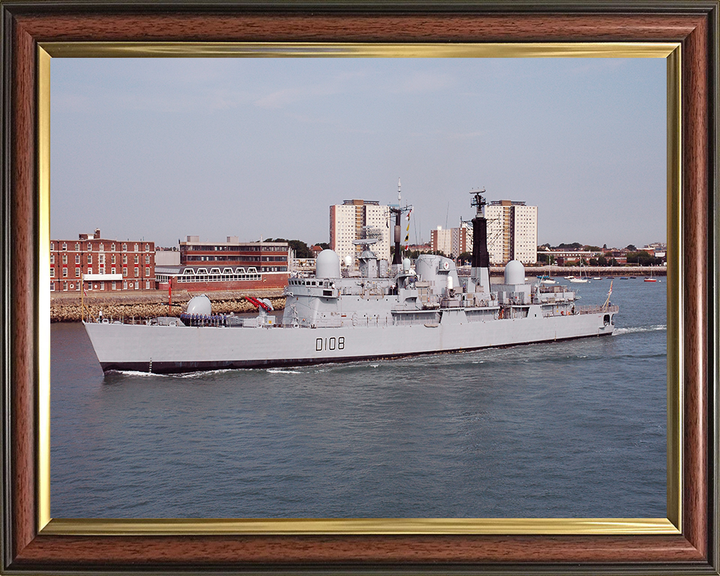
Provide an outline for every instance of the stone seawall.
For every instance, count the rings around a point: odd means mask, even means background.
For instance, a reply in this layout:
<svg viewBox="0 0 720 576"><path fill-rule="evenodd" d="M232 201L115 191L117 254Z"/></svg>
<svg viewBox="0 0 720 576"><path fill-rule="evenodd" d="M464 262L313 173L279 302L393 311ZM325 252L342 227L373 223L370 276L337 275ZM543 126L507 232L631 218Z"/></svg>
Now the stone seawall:
<svg viewBox="0 0 720 576"><path fill-rule="evenodd" d="M111 319L133 319L138 320L160 316L179 316L185 309L190 298L197 295L184 292L172 293L172 306L168 306L168 293L151 293L129 294L125 293L115 294L92 293L83 299L87 317L96 318L102 310L103 317ZM237 313L253 313L257 308L243 297L269 298L275 310L283 310L286 301L281 291L269 290L262 292L244 293L222 292L207 295L211 300L213 313L222 314ZM67 293L51 294L51 322L78 322L81 318L81 299L79 295Z"/></svg>

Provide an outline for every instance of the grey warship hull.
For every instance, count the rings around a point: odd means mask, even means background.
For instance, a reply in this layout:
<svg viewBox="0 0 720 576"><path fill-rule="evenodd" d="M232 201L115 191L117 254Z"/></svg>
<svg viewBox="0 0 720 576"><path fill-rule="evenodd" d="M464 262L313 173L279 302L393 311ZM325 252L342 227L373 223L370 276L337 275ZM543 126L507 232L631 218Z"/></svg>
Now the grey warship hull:
<svg viewBox="0 0 720 576"><path fill-rule="evenodd" d="M494 320L469 320L465 310L443 311L439 322L421 322L409 325L353 326L334 328L271 328L191 327L87 323L86 328L103 370L131 370L159 373L185 372L199 370L288 366L401 357L425 354L455 352L539 342L546 342L612 334L614 327L610 320L611 311L580 313L573 316L511 318Z"/></svg>
<svg viewBox="0 0 720 576"><path fill-rule="evenodd" d="M455 352L613 334L617 309L608 299L602 306L577 306L575 293L568 287L526 283L523 264L514 260L507 263L503 284L490 285L486 221L480 210L485 203L479 192L474 192L478 215L474 218L473 259L470 277L460 278L454 260L437 255L421 254L414 263L400 257L399 229L401 208L396 209L395 259L391 268L367 247L359 254L357 276L342 270L338 255L330 249L318 254L315 278L291 278L285 291L286 303L281 322L277 325L264 304L251 298L259 307L257 319L212 315L210 301L204 296L193 298L182 318L156 318L139 325L100 319L84 325L103 370L132 370L160 373L184 372L201 370L304 365Z"/></svg>

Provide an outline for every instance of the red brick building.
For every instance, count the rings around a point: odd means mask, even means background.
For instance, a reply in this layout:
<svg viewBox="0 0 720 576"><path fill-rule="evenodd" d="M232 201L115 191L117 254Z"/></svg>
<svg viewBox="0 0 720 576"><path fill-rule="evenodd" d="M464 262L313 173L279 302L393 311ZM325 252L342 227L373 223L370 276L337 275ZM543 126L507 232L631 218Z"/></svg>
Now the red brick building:
<svg viewBox="0 0 720 576"><path fill-rule="evenodd" d="M104 291L155 290L155 242L139 241L123 241L101 238L100 229L91 234L80 234L78 240L50 240L50 267L51 291L60 292L79 292L81 288L81 275L86 274L122 274L122 281L100 281L86 282L86 289Z"/></svg>
<svg viewBox="0 0 720 576"><path fill-rule="evenodd" d="M239 242L238 237L227 237L227 241L223 243L200 242L199 236L187 236L187 242L180 242L180 266L159 266L156 273L158 288L167 289L172 279L173 288L200 292L244 289L281 288L286 285L289 274L289 246L287 242Z"/></svg>

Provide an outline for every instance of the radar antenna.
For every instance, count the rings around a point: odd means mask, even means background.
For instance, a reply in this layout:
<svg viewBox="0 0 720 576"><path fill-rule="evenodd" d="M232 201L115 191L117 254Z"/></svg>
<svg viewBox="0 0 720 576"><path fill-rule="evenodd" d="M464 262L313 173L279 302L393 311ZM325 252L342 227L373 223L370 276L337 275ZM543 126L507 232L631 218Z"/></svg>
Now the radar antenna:
<svg viewBox="0 0 720 576"><path fill-rule="evenodd" d="M353 245L371 245L376 243L381 240L383 234L382 230L372 226L363 226L361 230L363 238L359 239L353 240Z"/></svg>
<svg viewBox="0 0 720 576"><path fill-rule="evenodd" d="M486 199L481 195L486 193L486 189L484 187L480 190L472 190L469 192L473 197L471 200L471 206L476 207L476 216L481 216L483 207L486 205Z"/></svg>

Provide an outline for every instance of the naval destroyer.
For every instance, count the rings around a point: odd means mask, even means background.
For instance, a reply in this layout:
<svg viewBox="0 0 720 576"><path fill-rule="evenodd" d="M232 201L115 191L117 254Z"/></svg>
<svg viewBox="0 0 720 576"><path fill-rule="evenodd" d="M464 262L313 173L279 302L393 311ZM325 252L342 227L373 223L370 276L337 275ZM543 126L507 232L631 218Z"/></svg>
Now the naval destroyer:
<svg viewBox="0 0 720 576"><path fill-rule="evenodd" d="M357 361L479 349L613 334L618 307L610 303L610 291L603 305L578 306L576 293L565 286L526 282L524 266L514 259L506 265L502 283L491 285L483 191L471 191L474 208L472 265L469 277L459 276L454 260L439 255L421 254L414 262L402 258L400 236L401 207L394 208L394 256L392 265L374 255L371 239L364 243L359 258L359 277L342 275L339 255L326 249L317 256L315 277L289 279L285 289L286 303L280 323L272 313L268 302L258 301L258 316L250 318L213 314L207 296L194 297L181 317L158 317L139 324L128 324L101 318L83 323L103 370L132 370L157 373L171 373L218 369L249 368Z"/></svg>

